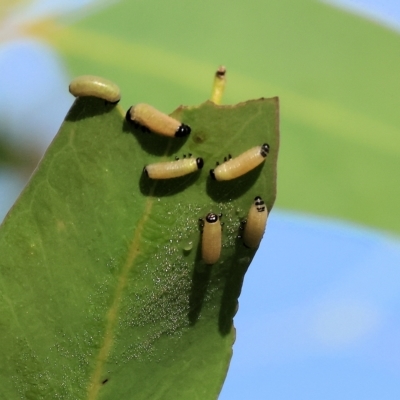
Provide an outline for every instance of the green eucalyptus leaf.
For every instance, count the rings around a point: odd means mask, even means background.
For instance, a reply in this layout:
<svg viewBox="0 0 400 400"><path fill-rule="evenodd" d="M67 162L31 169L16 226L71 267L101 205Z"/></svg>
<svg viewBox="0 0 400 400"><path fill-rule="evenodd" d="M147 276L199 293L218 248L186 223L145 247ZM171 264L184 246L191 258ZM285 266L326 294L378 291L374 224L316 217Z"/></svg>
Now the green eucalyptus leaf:
<svg viewBox="0 0 400 400"><path fill-rule="evenodd" d="M5 219L0 230L0 300L1 376L0 397L8 399L216 399L221 388L230 362L235 334L232 322L245 273L256 251L245 247L238 236L241 221L245 218L255 196L261 195L270 211L276 195L276 167L279 141L278 98L261 99L230 106L217 106L210 102L194 107L180 107L173 115L193 128L190 136L183 138L168 138L142 131L124 120L125 111L100 99L86 97L77 99L29 183ZM233 157L266 141L272 148L264 163L246 175L228 182L211 181L209 170L230 153ZM205 160L204 169L185 177L159 181L150 180L143 172L144 164L169 160L190 153ZM223 214L222 252L220 260L214 265L205 265L201 259L201 225L198 220L211 211Z"/></svg>

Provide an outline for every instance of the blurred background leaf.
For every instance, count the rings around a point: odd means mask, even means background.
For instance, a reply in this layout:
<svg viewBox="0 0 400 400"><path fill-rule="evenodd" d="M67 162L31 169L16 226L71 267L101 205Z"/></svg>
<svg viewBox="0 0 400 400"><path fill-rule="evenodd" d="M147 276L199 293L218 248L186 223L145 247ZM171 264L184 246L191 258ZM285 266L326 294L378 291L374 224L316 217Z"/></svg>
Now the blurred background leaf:
<svg viewBox="0 0 400 400"><path fill-rule="evenodd" d="M390 30L315 1L228 2L219 2L217 8L212 0L193 5L177 0L160 4L154 1L118 2L96 9L70 25L71 20L47 20L25 27L26 31L53 45L63 56L71 76L90 72L116 81L122 88L122 104L125 108L138 101L148 102L165 111L171 111L178 104L198 104L209 97L211 75L217 64L227 64L229 83L225 99L226 103L235 103L248 98L279 95L282 99L282 129L284 133L283 150L281 155L278 206L344 218L396 232L400 232L400 222L393 218L400 192L395 172L400 166L400 117L397 111L400 81L397 77L400 54L397 50L400 36Z"/></svg>

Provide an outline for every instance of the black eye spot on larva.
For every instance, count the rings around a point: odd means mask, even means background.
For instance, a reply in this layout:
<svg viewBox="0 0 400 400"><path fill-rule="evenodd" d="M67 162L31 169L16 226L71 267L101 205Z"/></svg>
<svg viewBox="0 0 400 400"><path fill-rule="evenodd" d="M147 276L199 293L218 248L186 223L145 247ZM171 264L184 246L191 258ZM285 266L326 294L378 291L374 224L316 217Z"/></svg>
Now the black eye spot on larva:
<svg viewBox="0 0 400 400"><path fill-rule="evenodd" d="M261 197L260 196L258 196L254 198L254 203L258 212L264 212L265 210L265 204Z"/></svg>
<svg viewBox="0 0 400 400"><path fill-rule="evenodd" d="M209 223L215 223L217 222L219 218L218 215L217 215L213 213L208 213L206 217L206 221Z"/></svg>
<svg viewBox="0 0 400 400"><path fill-rule="evenodd" d="M261 146L260 154L264 157L266 157L268 154L270 150L270 148L269 144L266 143Z"/></svg>
<svg viewBox="0 0 400 400"><path fill-rule="evenodd" d="M182 123L178 128L175 134L175 137L183 137L189 135L191 132L191 128L187 125Z"/></svg>

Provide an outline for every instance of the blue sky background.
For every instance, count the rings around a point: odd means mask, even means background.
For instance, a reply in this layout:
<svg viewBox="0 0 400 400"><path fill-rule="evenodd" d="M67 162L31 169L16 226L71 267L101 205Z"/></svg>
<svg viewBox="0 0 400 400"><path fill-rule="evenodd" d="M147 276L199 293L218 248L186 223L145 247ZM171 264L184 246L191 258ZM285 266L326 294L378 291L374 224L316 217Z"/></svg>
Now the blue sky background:
<svg viewBox="0 0 400 400"><path fill-rule="evenodd" d="M281 211L274 209L269 220L266 235L245 279L238 313L235 319L237 339L230 369L220 400L259 399L311 400L348 399L379 400L400 399L400 264L400 239L396 237L342 221L325 219ZM9 142L16 146L22 143L38 147L42 154L55 134L74 99L66 90L70 78L56 53L49 47L31 40L10 40L0 47L0 119L9 133ZM400 31L400 0L329 1L323 2L334 4ZM25 183L24 177L3 169L0 175L0 221L4 217ZM51 9L55 12L66 13L84 2L38 1L36 6L27 11L19 18L29 18ZM44 85L52 91L40 90Z"/></svg>
<svg viewBox="0 0 400 400"><path fill-rule="evenodd" d="M356 14L399 31L400 29L400 2L397 0L321 0L321 2L335 6Z"/></svg>
<svg viewBox="0 0 400 400"><path fill-rule="evenodd" d="M273 210L264 240L246 276L235 322L237 335L232 362L220 399L305 399L309 400L400 399L400 393L400 276L400 241L396 238L344 222Z"/></svg>

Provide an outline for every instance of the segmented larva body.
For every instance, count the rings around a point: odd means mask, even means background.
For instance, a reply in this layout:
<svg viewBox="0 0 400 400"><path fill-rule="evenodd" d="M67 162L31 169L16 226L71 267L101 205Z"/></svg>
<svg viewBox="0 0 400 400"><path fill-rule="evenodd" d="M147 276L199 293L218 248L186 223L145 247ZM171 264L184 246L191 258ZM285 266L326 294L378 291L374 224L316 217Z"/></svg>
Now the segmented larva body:
<svg viewBox="0 0 400 400"><path fill-rule="evenodd" d="M202 236L202 258L205 263L210 265L216 263L220 257L222 244L222 229L219 216L213 213L208 213L204 221L203 231Z"/></svg>
<svg viewBox="0 0 400 400"><path fill-rule="evenodd" d="M84 75L76 78L72 80L69 86L69 90L71 94L77 97L91 96L103 99L111 103L118 103L121 97L120 89L116 84L104 78L90 75Z"/></svg>
<svg viewBox="0 0 400 400"><path fill-rule="evenodd" d="M174 161L166 162L162 162L150 164L144 167L144 171L149 178L154 179L167 179L179 177L192 173L197 171L203 167L204 163L203 159L199 157L200 158L187 158L179 159Z"/></svg>
<svg viewBox="0 0 400 400"><path fill-rule="evenodd" d="M269 144L264 144L261 146L257 146L252 148L248 150L236 157L230 159L219 165L214 169L210 170L210 174L212 178L218 181L224 181L234 179L239 177L247 173L255 168L262 163L265 159L269 152Z"/></svg>
<svg viewBox="0 0 400 400"><path fill-rule="evenodd" d="M151 131L160 135L172 137L181 137L189 135L191 131L190 127L171 117L161 112L148 104L141 103L134 106L130 107L126 114L126 119L131 122L147 128Z"/></svg>
<svg viewBox="0 0 400 400"><path fill-rule="evenodd" d="M243 238L244 245L249 248L258 248L265 231L268 215L268 211L266 206L264 202L259 195L254 200L254 202L250 208L244 228L244 231L242 236Z"/></svg>

